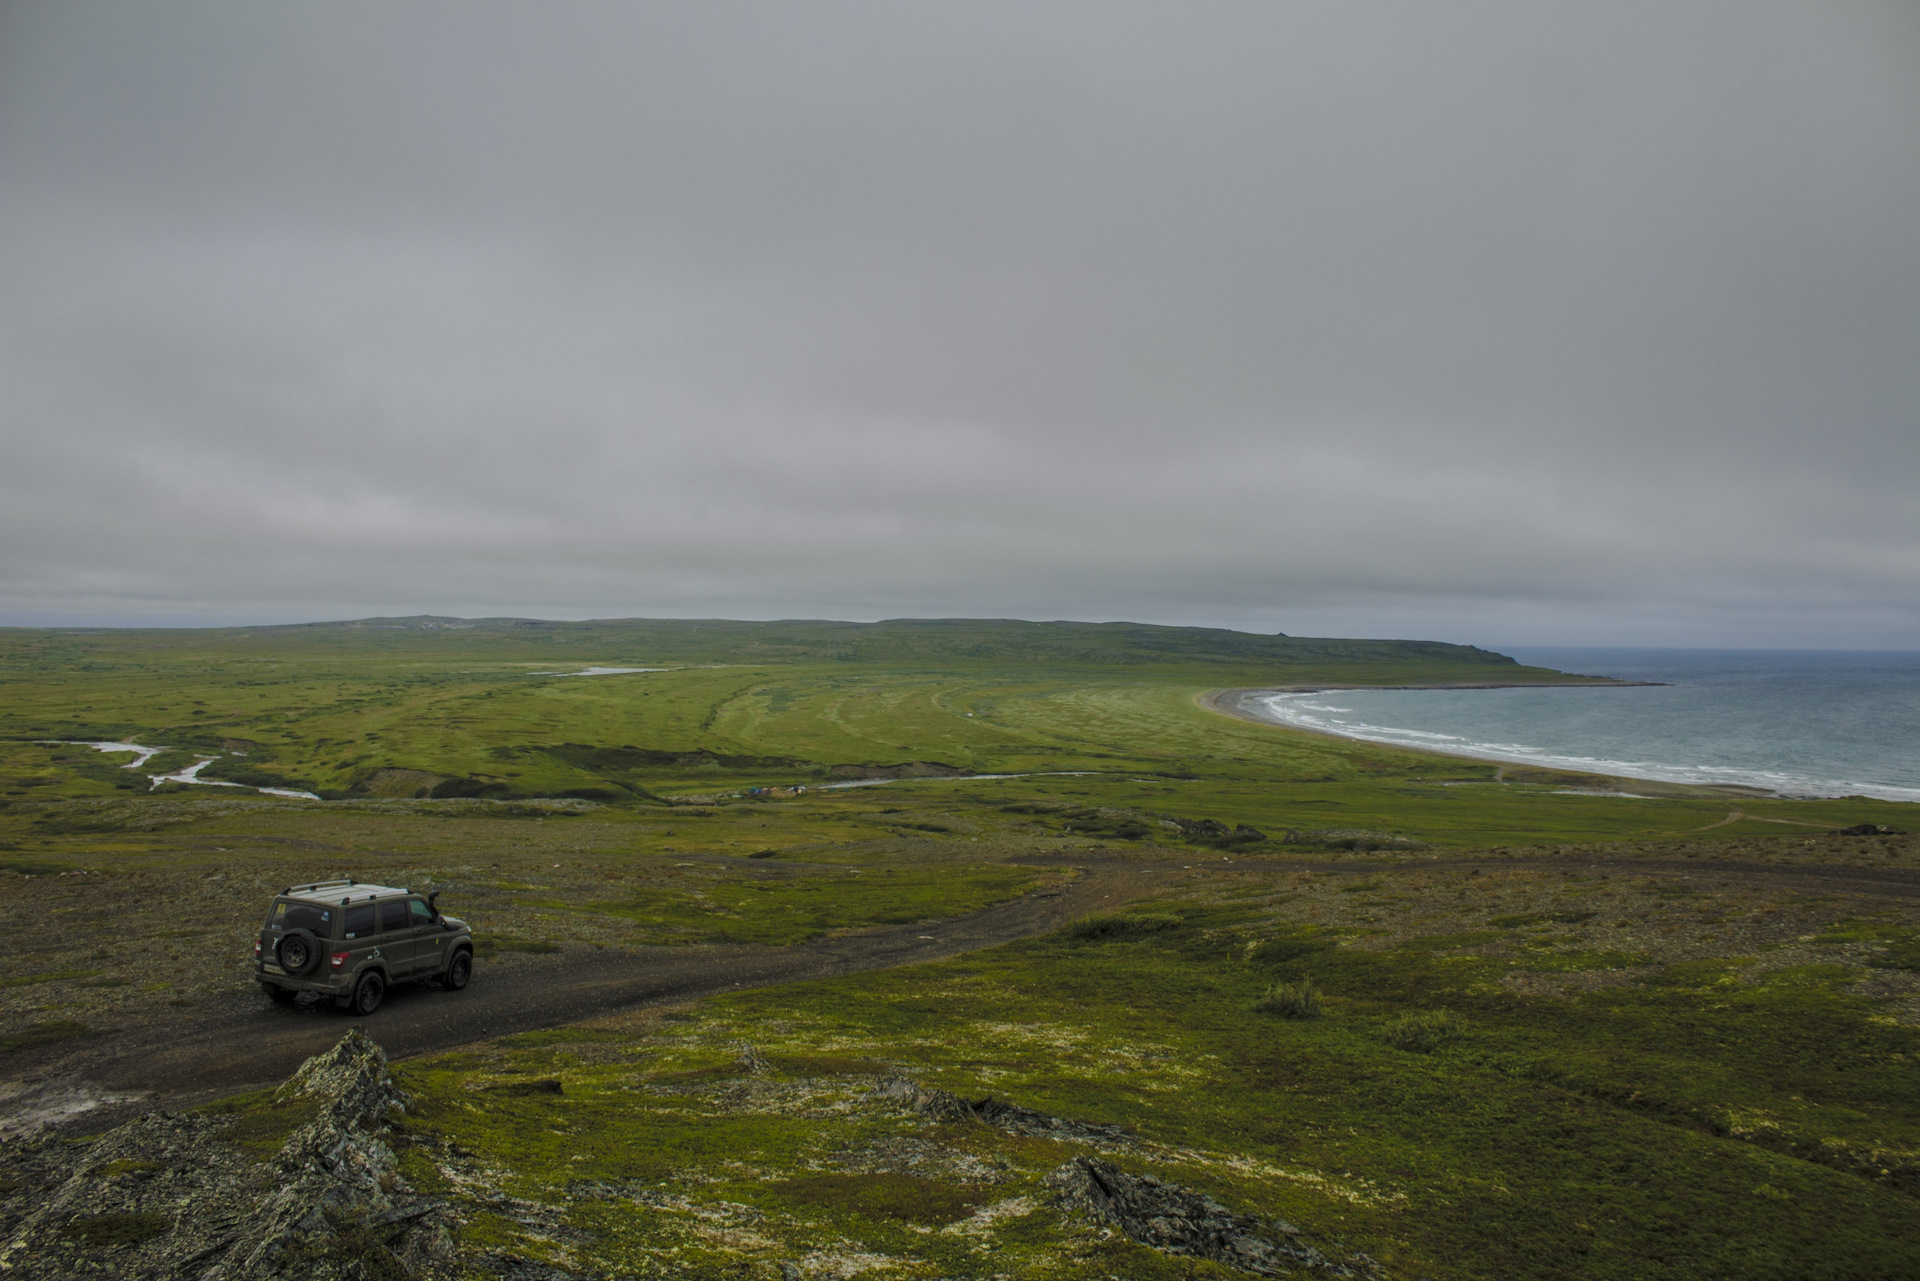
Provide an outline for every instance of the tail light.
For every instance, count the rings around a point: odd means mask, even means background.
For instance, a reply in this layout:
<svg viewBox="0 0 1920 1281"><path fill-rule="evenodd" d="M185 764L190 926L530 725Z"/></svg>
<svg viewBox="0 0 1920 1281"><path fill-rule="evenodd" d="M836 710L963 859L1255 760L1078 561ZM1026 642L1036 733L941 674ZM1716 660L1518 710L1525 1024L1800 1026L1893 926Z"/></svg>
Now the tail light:
<svg viewBox="0 0 1920 1281"><path fill-rule="evenodd" d="M254 941L254 954L256 959L260 958L262 951L262 943L257 937Z"/></svg>
<svg viewBox="0 0 1920 1281"><path fill-rule="evenodd" d="M332 968L337 969L342 968L351 953L344 951L338 951L331 954L331 964Z"/></svg>

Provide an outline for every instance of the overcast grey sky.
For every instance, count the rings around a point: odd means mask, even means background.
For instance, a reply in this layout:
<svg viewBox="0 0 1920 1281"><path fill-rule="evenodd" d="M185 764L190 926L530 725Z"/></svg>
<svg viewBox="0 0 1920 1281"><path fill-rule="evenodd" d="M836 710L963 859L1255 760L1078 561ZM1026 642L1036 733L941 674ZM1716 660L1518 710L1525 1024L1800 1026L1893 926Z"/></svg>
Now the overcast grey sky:
<svg viewBox="0 0 1920 1281"><path fill-rule="evenodd" d="M1031 3L22 3L0 0L0 623L285 621L391 613L879 618L936 615L1105 618L1468 641L1920 647L1920 6L1904 3Z"/></svg>

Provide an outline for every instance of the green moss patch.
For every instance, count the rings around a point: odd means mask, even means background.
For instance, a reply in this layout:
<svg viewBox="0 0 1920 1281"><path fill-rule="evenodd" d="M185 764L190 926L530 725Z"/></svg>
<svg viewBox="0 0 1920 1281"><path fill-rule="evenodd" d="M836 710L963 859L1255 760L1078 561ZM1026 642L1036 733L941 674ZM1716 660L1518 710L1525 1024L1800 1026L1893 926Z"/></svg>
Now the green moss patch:
<svg viewBox="0 0 1920 1281"><path fill-rule="evenodd" d="M1092 916L1074 924L1068 934L1076 940L1097 942L1141 937L1180 928L1184 920L1179 916L1167 913L1147 912L1127 913Z"/></svg>
<svg viewBox="0 0 1920 1281"><path fill-rule="evenodd" d="M634 891L623 899L590 903L587 910L627 920L659 934L652 942L708 941L786 945L805 941L835 930L936 920L975 911L1023 895L1042 882L1043 874L1031 869L998 865L856 868L839 875L716 882L697 891L657 888Z"/></svg>
<svg viewBox="0 0 1920 1281"><path fill-rule="evenodd" d="M571 1045L618 1042L631 1039L625 1034L604 1029L571 1026L531 1031L503 1038L497 1043L513 1048L538 1048Z"/></svg>
<svg viewBox="0 0 1920 1281"><path fill-rule="evenodd" d="M777 1055L769 1060L772 1065L788 1075L810 1077L883 1075L891 1071L890 1065L877 1059L824 1054Z"/></svg>
<svg viewBox="0 0 1920 1281"><path fill-rule="evenodd" d="M94 1030L74 1020L56 1019L36 1022L24 1030L0 1036L0 1053L10 1053L92 1035Z"/></svg>
<svg viewBox="0 0 1920 1281"><path fill-rule="evenodd" d="M53 982L82 980L92 978L101 972L96 969L70 969L17 976L0 979L0 988L19 987Z"/></svg>
<svg viewBox="0 0 1920 1281"><path fill-rule="evenodd" d="M235 1118L222 1132L221 1137L239 1147L258 1160L265 1160L279 1151L294 1130L316 1118L322 1105L320 1100L308 1098L252 1103L233 1111Z"/></svg>
<svg viewBox="0 0 1920 1281"><path fill-rule="evenodd" d="M1908 970L1920 970L1920 930L1903 927L1883 921L1855 920L1838 923L1807 941L1831 945L1864 945L1873 950L1862 959L1873 968Z"/></svg>
<svg viewBox="0 0 1920 1281"><path fill-rule="evenodd" d="M73 870L71 865L35 860L9 859L0 859L0 870L24 876L51 876Z"/></svg>
<svg viewBox="0 0 1920 1281"><path fill-rule="evenodd" d="M1517 928L1533 925L1556 923L1563 924L1578 924L1594 919L1598 913L1590 911L1555 911L1506 915L1490 918L1488 924L1502 928Z"/></svg>
<svg viewBox="0 0 1920 1281"><path fill-rule="evenodd" d="M564 1093L563 1082L553 1077L530 1080L497 1082L487 1086L486 1090L491 1093L519 1097L546 1095L558 1096Z"/></svg>
<svg viewBox="0 0 1920 1281"><path fill-rule="evenodd" d="M1417 953L1432 953L1476 948L1505 941L1508 936L1501 931L1463 931L1428 935L1407 940L1398 944L1396 950Z"/></svg>
<svg viewBox="0 0 1920 1281"><path fill-rule="evenodd" d="M64 1235L96 1248L105 1248L136 1245L164 1234L172 1229L173 1221L168 1216L156 1213L125 1213L73 1218L61 1228Z"/></svg>
<svg viewBox="0 0 1920 1281"><path fill-rule="evenodd" d="M992 1199L989 1191L900 1173L873 1174L808 1174L774 1185L772 1189L782 1200L842 1213L934 1225L945 1224L964 1217Z"/></svg>
<svg viewBox="0 0 1920 1281"><path fill-rule="evenodd" d="M1619 970L1640 967L1648 964L1651 958L1644 954L1609 950L1562 949L1528 949L1514 964L1517 969L1542 973L1563 973L1598 970Z"/></svg>

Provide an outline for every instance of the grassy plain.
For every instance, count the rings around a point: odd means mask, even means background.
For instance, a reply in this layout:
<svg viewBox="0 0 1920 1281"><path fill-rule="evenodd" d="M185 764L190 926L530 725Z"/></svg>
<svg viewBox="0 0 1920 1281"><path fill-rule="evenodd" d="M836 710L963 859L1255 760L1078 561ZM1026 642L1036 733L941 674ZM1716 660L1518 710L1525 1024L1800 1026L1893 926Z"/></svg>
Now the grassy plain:
<svg viewBox="0 0 1920 1281"><path fill-rule="evenodd" d="M1793 803L1673 788L1648 801L1567 793L1580 777L1521 771L1234 722L1199 705L1206 691L1237 686L1535 683L1568 678L1463 647L1413 643L1297 640L1190 629L1074 624L504 624L463 627L418 621L180 633L0 631L0 800L39 815L35 802L130 798L147 792L147 776L213 756L201 778L310 790L329 799L586 798L644 813L660 799L856 780L890 772L1022 774L991 794L968 788L956 806L974 829L1061 829L1065 820L990 818L984 796L1160 813L1274 830L1390 832L1444 847L1683 835L1740 812L1720 838L1781 825L1823 830L1841 821L1894 821L1904 807L1872 801ZM841 840L873 821L817 795L795 812L832 825L818 830L783 820L781 828ZM170 749L136 772L119 767L131 757L48 743L52 739L138 742ZM913 809L940 809L941 782L898 788ZM553 675L594 665L670 670L606 676ZM41 825L55 829L81 811L64 806Z"/></svg>
<svg viewBox="0 0 1920 1281"><path fill-rule="evenodd" d="M533 965L578 948L734 942L782 946L863 926L937 919L1013 898L1063 874L1043 863L1096 848L1154 870L1164 888L1118 920L931 965L755 992L473 1046L403 1066L422 1107L407 1127L404 1173L461 1205L468 1262L499 1272L510 1256L617 1275L806 1276L1229 1276L1219 1265L1171 1256L1060 1218L1040 1180L1081 1146L904 1113L871 1090L888 1073L1129 1131L1116 1160L1300 1227L1332 1255L1368 1254L1390 1277L1864 1277L1920 1274L1920 1034L1916 901L1753 873L1753 866L1913 868L1914 840L1825 836L1860 821L1913 828L1908 806L1636 786L1437 757L1233 721L1202 704L1218 688L1330 684L1501 683L1559 679L1470 649L1088 625L392 622L196 633L0 631L0 1074L146 1018L172 1018L248 999L248 943L268 891L337 872L440 888L491 944L483 966ZM315 802L147 779L209 757L202 778L315 791ZM1323 994L1319 1018L1288 1019L1261 1003L1272 986L1309 981ZM170 749L144 767L54 739L130 741ZM668 669L604 676L549 675L591 666ZM101 917L137 947L100 947Z"/></svg>

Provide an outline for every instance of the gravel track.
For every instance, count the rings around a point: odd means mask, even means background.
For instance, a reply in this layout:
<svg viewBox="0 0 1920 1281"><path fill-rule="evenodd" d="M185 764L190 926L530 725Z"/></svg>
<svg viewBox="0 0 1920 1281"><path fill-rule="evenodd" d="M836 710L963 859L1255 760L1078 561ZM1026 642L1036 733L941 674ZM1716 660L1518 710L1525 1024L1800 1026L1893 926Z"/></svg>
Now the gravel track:
<svg viewBox="0 0 1920 1281"><path fill-rule="evenodd" d="M504 964L480 964L469 988L454 994L422 981L395 985L376 1014L360 1020L321 1002L277 1007L248 987L204 1008L159 1011L156 1019L63 1047L33 1066L42 1083L84 1081L92 1091L141 1097L88 1112L74 1128L98 1131L137 1111L178 1107L281 1081L307 1057L331 1047L350 1026L362 1024L395 1059L516 1033L564 1025L621 1010L675 1004L715 994L929 962L1050 932L1088 913L1116 907L1152 891L1160 882L1160 868L1118 859L1064 862L1080 874L1062 885L967 915L929 924L874 928L788 947L717 945L615 949L569 946L551 956L516 956Z"/></svg>

